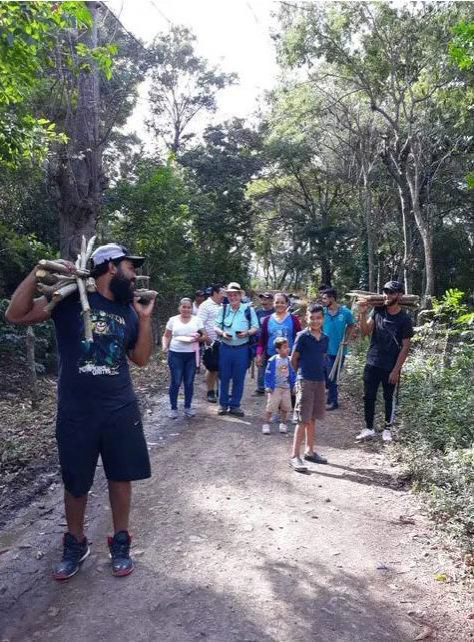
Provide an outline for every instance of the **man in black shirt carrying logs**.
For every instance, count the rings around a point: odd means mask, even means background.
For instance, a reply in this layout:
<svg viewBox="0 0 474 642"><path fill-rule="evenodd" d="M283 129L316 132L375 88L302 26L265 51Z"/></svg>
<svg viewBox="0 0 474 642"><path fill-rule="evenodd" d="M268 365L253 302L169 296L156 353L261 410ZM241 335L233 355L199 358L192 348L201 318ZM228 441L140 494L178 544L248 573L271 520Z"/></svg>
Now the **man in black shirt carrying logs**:
<svg viewBox="0 0 474 642"><path fill-rule="evenodd" d="M375 437L374 422L376 396L380 383L382 383L385 406L385 425L381 436L384 442L392 442L391 428L395 412L394 393L399 380L401 369L407 357L413 331L412 322L407 312L403 310L400 304L403 289L400 283L396 281L390 281L383 287L384 302L382 306L376 305L368 318L367 312L368 300L358 300L360 329L363 336L371 335L371 339L364 371L364 410L366 426L356 438L357 442Z"/></svg>
<svg viewBox="0 0 474 642"><path fill-rule="evenodd" d="M62 476L65 488L65 510L68 529L63 540L64 550L62 559L53 571L56 580L66 580L77 572L82 562L89 554L89 544L84 532L84 517L88 497L100 454L108 483L114 534L109 540L113 576L129 575L133 569L130 547L131 540L128 530L132 481L150 477L150 463L139 410L129 372L128 359L140 367L147 364L152 351L151 317L156 293L149 291L150 297L135 296L136 269L143 264L144 258L130 255L124 247L114 243L99 247L92 253L93 240L85 250L85 240L77 263L44 261L22 282L13 295L6 316L11 323L36 324L51 318L55 326L59 355L58 404L56 432ZM38 282L39 274L49 269L62 273L49 276L51 281L61 279L52 286L52 294ZM90 277L94 282L87 285L81 279ZM38 288L43 296L34 298ZM91 271L85 268L90 257Z"/></svg>

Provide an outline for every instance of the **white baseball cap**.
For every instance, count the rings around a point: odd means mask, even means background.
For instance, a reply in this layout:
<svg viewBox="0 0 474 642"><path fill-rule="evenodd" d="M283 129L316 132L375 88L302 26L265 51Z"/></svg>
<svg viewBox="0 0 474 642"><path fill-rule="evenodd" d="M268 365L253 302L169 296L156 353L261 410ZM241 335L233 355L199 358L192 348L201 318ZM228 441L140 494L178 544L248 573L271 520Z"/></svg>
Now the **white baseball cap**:
<svg viewBox="0 0 474 642"><path fill-rule="evenodd" d="M91 258L93 267L95 267L109 261L120 259L125 259L131 261L135 267L141 267L145 261L144 257L130 255L125 247L115 243L108 243L108 244L100 246L92 253Z"/></svg>
<svg viewBox="0 0 474 642"><path fill-rule="evenodd" d="M243 291L239 283L235 282L230 282L226 289L224 290L227 292L243 292Z"/></svg>

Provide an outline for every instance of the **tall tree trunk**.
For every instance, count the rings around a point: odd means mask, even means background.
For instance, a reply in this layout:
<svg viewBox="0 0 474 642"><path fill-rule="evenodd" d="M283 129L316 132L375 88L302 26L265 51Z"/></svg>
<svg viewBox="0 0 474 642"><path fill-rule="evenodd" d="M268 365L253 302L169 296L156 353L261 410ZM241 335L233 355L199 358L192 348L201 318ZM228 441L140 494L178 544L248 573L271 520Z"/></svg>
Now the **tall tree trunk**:
<svg viewBox="0 0 474 642"><path fill-rule="evenodd" d="M88 238L94 234L104 183L102 168L102 152L99 139L99 111L100 103L98 70L95 61L90 59L90 71L79 71L75 89L77 93L77 103L71 107L65 123L66 133L69 139L62 152L55 178L59 192L60 210L60 251L63 258L76 260L83 234ZM97 27L99 7L99 2L85 2L92 17L92 24L86 34L81 34L81 42L91 49L97 47L98 38Z"/></svg>
<svg viewBox="0 0 474 642"><path fill-rule="evenodd" d="M321 282L329 286L331 285L332 272L331 267L330 261L328 257L321 257Z"/></svg>
<svg viewBox="0 0 474 642"><path fill-rule="evenodd" d="M405 287L405 293L410 293L412 289L411 249L412 240L410 224L410 198L406 188L403 186L399 186L399 193L402 221L404 245L403 260L403 276Z"/></svg>
<svg viewBox="0 0 474 642"><path fill-rule="evenodd" d="M368 274L368 289L370 292L374 292L375 278L375 262L374 258L375 252L375 245L374 232L372 224L371 217L366 221L367 231L367 252Z"/></svg>
<svg viewBox="0 0 474 642"><path fill-rule="evenodd" d="M374 291L375 279L375 238L373 224L373 218L372 195L369 184L369 180L368 173L365 167L363 167L363 193L362 197L363 205L363 213L366 230L367 246L368 291Z"/></svg>
<svg viewBox="0 0 474 642"><path fill-rule="evenodd" d="M431 299L434 295L435 289L435 281L433 261L433 242L431 230L428 224L424 219L422 211L418 201L413 208L415 219L422 239L424 252L425 268L425 288L423 294L423 307L431 307L430 304Z"/></svg>
<svg viewBox="0 0 474 642"><path fill-rule="evenodd" d="M422 205L420 201L420 196L422 185L422 175L423 161L421 149L421 143L418 138L410 139L411 143L411 150L410 157L412 162L407 166L406 179L409 187L415 221L423 243L426 279L426 284L422 299L424 307L430 307L431 298L434 294L435 282L432 251L433 245L432 234L428 218L424 214Z"/></svg>

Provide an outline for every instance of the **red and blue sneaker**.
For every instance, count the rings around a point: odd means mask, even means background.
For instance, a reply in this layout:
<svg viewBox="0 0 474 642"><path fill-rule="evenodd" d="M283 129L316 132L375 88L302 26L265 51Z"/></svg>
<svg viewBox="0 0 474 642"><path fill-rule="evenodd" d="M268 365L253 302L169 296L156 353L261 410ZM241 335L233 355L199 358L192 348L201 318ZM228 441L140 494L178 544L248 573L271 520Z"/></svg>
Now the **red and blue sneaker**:
<svg viewBox="0 0 474 642"><path fill-rule="evenodd" d="M63 556L61 561L55 568L53 574L54 578L59 581L63 581L68 579L77 573L82 563L90 554L90 550L87 538L84 537L83 541L79 542L71 533L68 532L64 534L63 543Z"/></svg>
<svg viewBox="0 0 474 642"><path fill-rule="evenodd" d="M130 555L131 538L127 531L123 530L118 532L112 537L108 537L108 542L112 566L112 574L115 576L128 576L134 569L133 560Z"/></svg>

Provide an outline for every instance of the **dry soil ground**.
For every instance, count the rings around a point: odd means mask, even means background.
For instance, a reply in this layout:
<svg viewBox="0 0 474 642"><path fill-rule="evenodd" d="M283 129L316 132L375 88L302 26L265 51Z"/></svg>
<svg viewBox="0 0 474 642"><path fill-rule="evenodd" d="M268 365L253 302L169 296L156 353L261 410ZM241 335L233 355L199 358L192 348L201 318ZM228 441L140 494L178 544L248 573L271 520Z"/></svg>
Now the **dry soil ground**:
<svg viewBox="0 0 474 642"><path fill-rule="evenodd" d="M308 475L294 473L287 465L291 437L274 433L268 437L260 433L262 400L250 397L252 386L248 381L245 419L215 416L215 407L198 400L198 416L192 420L166 420L167 401L158 395L147 415L147 436L153 464L153 479L135 486L133 517L135 572L126 579L110 576L105 537L110 531L110 518L103 477L99 470L88 511L88 536L93 540L92 553L78 575L65 584L54 583L49 572L59 552L63 524L61 487L57 476L51 478L51 487L0 533L0 640L74 642L383 642L402 642L419 639L459 642L474 639L473 608L459 584L438 581L444 572L450 578L449 561L438 549L416 499L398 479L380 444L360 447L353 440L361 421L348 400L318 428L318 449L329 458L329 466L312 466ZM197 396L203 398L202 381Z"/></svg>

